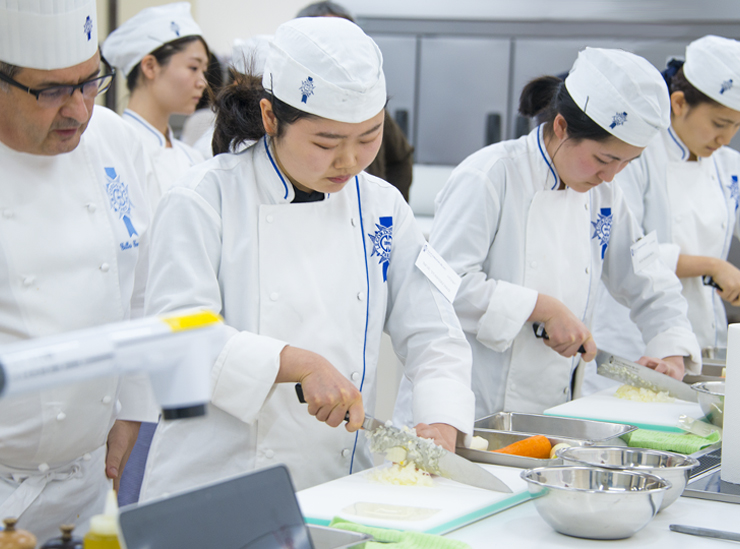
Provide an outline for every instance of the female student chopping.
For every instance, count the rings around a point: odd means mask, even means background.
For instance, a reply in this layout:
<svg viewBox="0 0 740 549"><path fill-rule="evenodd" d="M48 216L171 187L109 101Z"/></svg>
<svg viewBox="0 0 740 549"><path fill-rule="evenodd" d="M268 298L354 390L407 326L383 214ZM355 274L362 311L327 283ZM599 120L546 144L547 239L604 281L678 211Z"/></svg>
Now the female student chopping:
<svg viewBox="0 0 740 549"><path fill-rule="evenodd" d="M220 95L215 140L227 148L249 139L258 141L241 153L222 153L191 171L183 186L172 189L161 202L153 232L147 311L151 314L202 306L221 312L231 333L212 369L212 403L206 418L160 424L151 449L141 497L146 499L279 462L287 463L298 490L368 467L372 463L359 429L365 410L372 414L375 397L377 359L382 331L387 330L413 384L416 431L453 451L457 432L471 433L475 399L470 388L471 353L451 305L414 264L425 243L406 201L394 187L361 171L373 160L381 140L386 92L380 50L355 24L339 18L299 18L281 25L275 34L261 79L242 75ZM299 403L293 386L301 381L308 405ZM336 428L350 412L346 428Z"/></svg>
<svg viewBox="0 0 740 549"><path fill-rule="evenodd" d="M144 9L110 34L102 45L103 57L125 76L127 87L131 95L127 107L122 116L139 133L152 160L154 179L150 193L155 206L159 199L191 166L205 160L199 152L174 137L169 121L173 114L192 115L207 86L204 74L208 67L209 57L208 49L200 28L190 15L190 3L182 2Z"/></svg>
<svg viewBox="0 0 740 549"><path fill-rule="evenodd" d="M631 260L631 250L642 235L618 188L608 182L640 153L659 129L668 126L668 97L660 73L644 59L624 51L587 48L581 52L565 82L551 76L533 80L522 92L520 111L528 116L539 115L544 122L527 136L486 147L460 163L437 198L431 243L463 279L455 301L456 310L473 349L473 388L476 394L476 417L500 411L540 412L569 399L579 347L584 346L583 359L592 360L598 348L589 331L596 283L600 278L616 298L629 305L649 344L646 354L662 358L648 361L657 370L679 378L684 374L683 356L691 357L690 366L695 368L699 350L685 315L686 307L677 278L658 261L637 263ZM542 323L550 339L537 339L532 324Z"/></svg>
<svg viewBox="0 0 740 549"><path fill-rule="evenodd" d="M655 231L662 259L681 279L683 294L688 303L688 317L702 349L727 346L727 320L723 300L733 305L740 305L740 271L727 261L732 236L740 234L738 219L740 153L726 146L740 127L740 42L716 36L706 36L687 45L685 63L672 61L665 73L669 88L671 107L671 125L654 137L639 159L622 172L615 181L624 193L630 208L646 233ZM604 296L598 306L606 315L619 320L619 332L605 322L598 322L594 330L617 351L635 355L645 346L623 307Z"/></svg>

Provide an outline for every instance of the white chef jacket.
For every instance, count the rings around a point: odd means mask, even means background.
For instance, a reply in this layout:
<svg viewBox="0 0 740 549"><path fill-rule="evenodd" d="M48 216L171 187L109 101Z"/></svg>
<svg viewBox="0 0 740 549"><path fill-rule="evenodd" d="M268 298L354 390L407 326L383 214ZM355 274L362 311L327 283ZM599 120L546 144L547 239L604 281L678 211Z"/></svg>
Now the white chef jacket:
<svg viewBox="0 0 740 549"><path fill-rule="evenodd" d="M405 363L405 373L414 383L414 416L419 423L445 422L468 434L472 432L474 397L470 387L471 352L450 304L414 264L425 242L407 204L392 185L362 172L339 192L326 195L323 201L291 204L295 189L280 172L263 139L239 154L221 154L193 169L182 186L174 187L162 200L154 222L151 267L145 307L150 314L202 306L222 313L232 334L212 369L213 394L208 413L203 419L160 423L150 450L140 498L144 500L279 462L286 463L298 491L373 465L362 432L353 433L318 422L297 399L293 383L275 384L280 354L286 343L322 354L362 392L366 412L372 415L375 401L377 363L382 330L389 332L396 352Z"/></svg>
<svg viewBox="0 0 740 549"><path fill-rule="evenodd" d="M168 127L168 136L172 146L168 148L165 136L141 116L133 111L126 109L122 116L138 133L152 163L153 173L153 180L150 184L150 198L154 211L161 196L176 182L180 179L189 168L196 164L204 161L203 155L195 149L174 137L172 129Z"/></svg>
<svg viewBox="0 0 740 549"><path fill-rule="evenodd" d="M503 410L539 413L570 398L571 377L578 358L564 358L535 338L529 319L540 291L559 299L589 326L593 311L593 296L600 278L618 300L631 306L635 320L640 327L654 356L689 355L698 362L700 353L686 317L686 301L681 297L679 280L658 260L636 273L630 259L630 246L643 235L628 209L619 188L606 182L582 194L567 188L559 191L560 180L544 145L542 125L523 138L488 146L462 161L438 196L430 242L463 279L454 306L473 351L473 386L476 396L476 418Z"/></svg>
<svg viewBox="0 0 740 549"><path fill-rule="evenodd" d="M0 344L142 316L146 273L146 244L151 214L142 183L146 178L144 153L138 138L116 114L98 105L77 148L69 153L47 156L19 153L0 143L0 169L4 182L0 190ZM153 420L158 412L143 379L111 377L0 400L0 516L20 516L19 525L35 533L41 540L56 536L61 523L76 523L83 533L90 515L103 512L105 495L110 486L104 471L105 442L114 419Z"/></svg>
<svg viewBox="0 0 740 549"><path fill-rule="evenodd" d="M622 190L632 212L646 233L656 230L662 260L675 272L679 254L709 256L727 260L733 234L740 235L738 210L740 166L740 153L725 146L713 153L710 157L689 161L690 151L671 127L654 138L639 158L631 163L615 180ZM703 284L701 277L681 278L682 292L688 303L688 316L701 348L727 347L727 320L724 305L716 290ZM611 351L639 357L644 345L635 326L622 306L605 295L599 297L595 332ZM605 319L616 319L613 325Z"/></svg>

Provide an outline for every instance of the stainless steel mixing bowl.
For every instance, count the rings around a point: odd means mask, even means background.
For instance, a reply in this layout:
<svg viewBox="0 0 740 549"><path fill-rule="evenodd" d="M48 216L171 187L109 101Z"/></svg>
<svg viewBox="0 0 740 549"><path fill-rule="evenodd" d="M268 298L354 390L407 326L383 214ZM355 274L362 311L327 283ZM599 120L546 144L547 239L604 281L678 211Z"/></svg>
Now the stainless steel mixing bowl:
<svg viewBox="0 0 740 549"><path fill-rule="evenodd" d="M692 384L691 386L697 393L698 401L705 416L715 425L722 427L723 424L725 381L705 381Z"/></svg>
<svg viewBox="0 0 740 549"><path fill-rule="evenodd" d="M669 481L647 473L612 470L579 466L549 466L522 471L520 477L526 481L539 515L557 531L566 535L590 539L623 539L629 537L647 525L658 511L667 490L671 486Z"/></svg>
<svg viewBox="0 0 740 549"><path fill-rule="evenodd" d="M614 447L571 447L559 450L557 454L566 465L573 465L592 466L617 470L636 471L648 473L668 480L673 486L665 493L660 509L665 509L680 497L688 481L690 470L699 464L698 459L678 453L638 448Z"/></svg>

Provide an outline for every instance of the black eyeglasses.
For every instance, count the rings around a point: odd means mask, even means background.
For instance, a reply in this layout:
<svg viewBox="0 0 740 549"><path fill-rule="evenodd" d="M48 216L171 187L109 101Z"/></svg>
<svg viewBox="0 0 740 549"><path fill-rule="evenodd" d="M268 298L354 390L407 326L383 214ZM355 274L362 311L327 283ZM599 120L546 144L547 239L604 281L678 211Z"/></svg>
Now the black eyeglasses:
<svg viewBox="0 0 740 549"><path fill-rule="evenodd" d="M91 99L104 92L110 87L115 77L116 73L115 69L111 69L110 73L89 80L75 85L64 85L52 86L41 89L32 89L21 84L1 72L0 73L0 80L22 90L31 95L35 96L40 106L46 108L56 108L61 106L76 90L80 90L84 98Z"/></svg>

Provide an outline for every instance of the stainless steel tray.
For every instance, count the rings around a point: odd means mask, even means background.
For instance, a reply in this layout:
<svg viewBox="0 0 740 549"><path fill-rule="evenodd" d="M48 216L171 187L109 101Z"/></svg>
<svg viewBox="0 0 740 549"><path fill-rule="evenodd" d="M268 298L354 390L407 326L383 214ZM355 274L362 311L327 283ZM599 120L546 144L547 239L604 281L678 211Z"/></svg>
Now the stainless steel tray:
<svg viewBox="0 0 740 549"><path fill-rule="evenodd" d="M469 460L475 462L523 468L532 468L550 465L562 464L562 460L558 458L548 459L542 459L497 453L490 451L502 448L520 440L528 438L531 434L514 433L505 431L483 430L474 430L474 435L482 437L488 441L488 450L484 451L458 447L455 452ZM581 441L574 439L551 436L547 436L552 446L564 442L574 446L580 446L587 445L586 441Z"/></svg>
<svg viewBox="0 0 740 549"><path fill-rule="evenodd" d="M724 359L715 361L703 357L703 361L701 373L696 375L686 375L683 379L684 383L691 384L703 381L720 381L724 379L722 376L722 371L725 367L725 363Z"/></svg>
<svg viewBox="0 0 740 549"><path fill-rule="evenodd" d="M509 412L500 412L477 420L474 425L475 430L484 430L501 431L531 435L541 434L546 436L560 438L564 442L575 440L584 442L580 445L603 443L638 429L634 426L608 422L532 414Z"/></svg>

